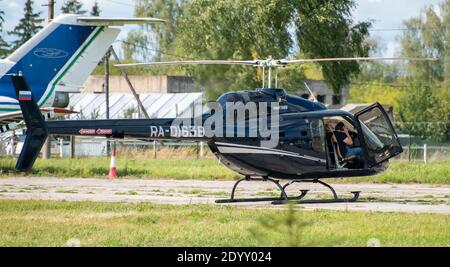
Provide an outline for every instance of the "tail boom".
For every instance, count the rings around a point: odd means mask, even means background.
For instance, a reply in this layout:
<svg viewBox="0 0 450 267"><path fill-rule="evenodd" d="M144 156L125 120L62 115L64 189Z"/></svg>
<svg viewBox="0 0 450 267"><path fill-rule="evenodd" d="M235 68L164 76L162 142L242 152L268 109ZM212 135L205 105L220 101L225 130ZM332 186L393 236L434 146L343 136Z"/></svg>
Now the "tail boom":
<svg viewBox="0 0 450 267"><path fill-rule="evenodd" d="M179 126L174 124L175 119L110 119L108 120L70 120L48 121L47 124L49 134L60 135L93 136L112 138L163 139L189 140L196 141L205 141L210 139L204 136L204 131L202 126L189 126L181 125ZM193 121L190 121L190 125L194 125Z"/></svg>
<svg viewBox="0 0 450 267"><path fill-rule="evenodd" d="M211 139L204 136L203 126L187 126L194 125L195 119L187 119L187 121L181 121L180 126L175 126L176 119L123 119L101 120L69 120L45 121L35 100L33 94L30 90L24 76L11 76L13 86L14 86L27 129L26 134L26 138L17 162L16 167L16 171L27 171L31 169L43 145L49 134L58 135L89 136L94 136L110 138L162 139L190 140L195 141L208 141ZM182 125L187 122L188 125Z"/></svg>

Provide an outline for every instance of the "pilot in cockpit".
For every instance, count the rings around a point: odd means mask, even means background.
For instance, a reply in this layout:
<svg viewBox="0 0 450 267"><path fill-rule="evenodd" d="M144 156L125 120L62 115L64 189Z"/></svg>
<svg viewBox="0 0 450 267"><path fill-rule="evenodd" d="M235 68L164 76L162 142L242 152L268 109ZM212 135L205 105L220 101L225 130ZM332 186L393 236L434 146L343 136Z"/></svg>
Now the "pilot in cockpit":
<svg viewBox="0 0 450 267"><path fill-rule="evenodd" d="M361 160L361 157L362 151L360 147L352 147L354 142L350 134L349 135L349 130L345 125L343 122L340 122L336 124L335 129L335 134L339 148L341 154L347 158L354 155L354 157L355 155L357 160Z"/></svg>

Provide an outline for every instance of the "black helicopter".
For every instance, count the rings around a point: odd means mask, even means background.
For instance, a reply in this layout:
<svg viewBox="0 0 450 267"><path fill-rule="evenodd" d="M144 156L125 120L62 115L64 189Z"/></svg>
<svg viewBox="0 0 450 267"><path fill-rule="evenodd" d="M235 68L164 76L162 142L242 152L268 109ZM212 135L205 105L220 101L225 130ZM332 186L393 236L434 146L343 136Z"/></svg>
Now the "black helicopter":
<svg viewBox="0 0 450 267"><path fill-rule="evenodd" d="M264 63L269 69L269 88L262 88L250 91L228 92L219 97L215 103L222 109L221 113L205 113L195 118L185 119L175 124L176 119L121 119L99 120L68 120L44 121L34 100L19 98L22 91L30 91L24 76L11 76L16 91L27 129L26 139L16 165L17 171L27 171L31 169L48 135L68 135L99 136L118 139L129 138L149 140L166 139L205 141L221 163L245 177L236 182L232 190L230 199L217 200L218 203L253 201L273 201L274 204L294 201L298 203L313 202L348 202L357 200L360 192L355 190L352 198L339 198L333 188L320 179L365 176L374 175L387 169L389 159L403 152L397 135L388 115L382 106L376 103L354 114L339 109L327 109L323 104L288 94L282 89L271 88L270 75L271 66L287 64L285 60L273 63L269 60ZM269 146L262 145L270 139L259 132L250 136L251 128L261 123L260 118L244 112L244 116L239 120L232 120L231 134L228 127L221 127L218 132L217 120L213 120L214 135L206 135L204 125L216 114L216 119L228 116L236 118L235 109L230 110L230 103L245 105L254 102L258 109L260 103L269 103L263 109L267 119L266 126L276 130L277 138L276 143ZM248 198L235 198L235 191L240 182L254 180L273 182L281 191L280 197ZM300 182L309 182L322 184L331 190L334 199L304 201L300 200L307 194L308 190L302 190L298 196L289 197L285 191L288 186ZM353 141L351 146L360 148L361 156L347 156L341 152L342 148L337 139L335 129L338 124L345 125ZM261 66L261 62L249 61L242 63ZM277 179L289 180L283 187ZM244 135L238 134L240 127ZM234 64L228 61L224 64ZM275 112L277 117L271 117Z"/></svg>

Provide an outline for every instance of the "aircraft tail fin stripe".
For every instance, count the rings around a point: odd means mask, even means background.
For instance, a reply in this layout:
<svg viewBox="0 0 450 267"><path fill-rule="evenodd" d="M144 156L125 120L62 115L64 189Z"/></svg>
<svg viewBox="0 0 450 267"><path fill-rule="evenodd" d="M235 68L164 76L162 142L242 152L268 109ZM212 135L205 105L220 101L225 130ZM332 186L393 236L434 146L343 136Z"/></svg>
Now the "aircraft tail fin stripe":
<svg viewBox="0 0 450 267"><path fill-rule="evenodd" d="M64 70L54 81L51 85L50 90L47 91L44 95L39 102L40 106L42 106L52 95L55 90L56 85L58 84L61 79L65 76L70 69L77 61L84 52L97 37L104 29L104 27L97 27L97 29L92 33L92 37L87 40L86 44L83 45L73 58L67 65L67 66Z"/></svg>

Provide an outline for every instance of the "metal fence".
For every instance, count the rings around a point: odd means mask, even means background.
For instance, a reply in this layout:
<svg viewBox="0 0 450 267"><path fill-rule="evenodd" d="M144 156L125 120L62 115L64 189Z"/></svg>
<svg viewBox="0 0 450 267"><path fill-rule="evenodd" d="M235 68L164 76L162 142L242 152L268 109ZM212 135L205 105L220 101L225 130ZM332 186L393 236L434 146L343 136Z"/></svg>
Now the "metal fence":
<svg viewBox="0 0 450 267"><path fill-rule="evenodd" d="M398 156L398 160L409 161L420 161L424 162L433 161L446 161L450 160L450 146L429 146L425 144L421 146L403 146L404 152Z"/></svg>
<svg viewBox="0 0 450 267"><path fill-rule="evenodd" d="M86 139L75 137L74 154L77 157L87 157L104 156L108 155L108 143L115 142L118 150L125 150L130 153L142 153L151 154L155 156L160 155L167 155L167 148L175 151L178 149L179 151L189 149L191 155L193 153L200 157L208 156L210 150L205 142L170 142L160 141L156 142L152 141L126 140L121 140L109 141L103 138ZM52 157L70 157L72 153L70 141L62 139L52 139L50 143L51 149L50 149ZM0 140L0 156L11 155L11 147L8 140ZM23 142L19 142L15 148L15 154L18 155L22 148Z"/></svg>

